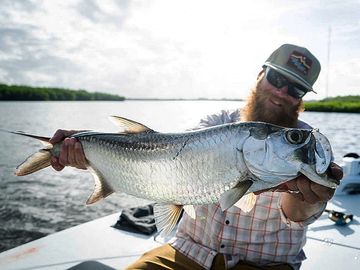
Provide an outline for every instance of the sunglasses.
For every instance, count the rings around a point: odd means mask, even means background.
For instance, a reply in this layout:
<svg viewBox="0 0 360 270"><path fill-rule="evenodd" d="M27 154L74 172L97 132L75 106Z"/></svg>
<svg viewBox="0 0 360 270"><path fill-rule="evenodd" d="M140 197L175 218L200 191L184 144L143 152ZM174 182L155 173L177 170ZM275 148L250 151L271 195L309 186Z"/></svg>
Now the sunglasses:
<svg viewBox="0 0 360 270"><path fill-rule="evenodd" d="M279 89L285 86L289 87L288 88L288 94L293 97L297 99L301 99L308 91L305 87L297 83L291 82L284 76L278 72L271 68L267 67L266 72L266 78L270 84Z"/></svg>

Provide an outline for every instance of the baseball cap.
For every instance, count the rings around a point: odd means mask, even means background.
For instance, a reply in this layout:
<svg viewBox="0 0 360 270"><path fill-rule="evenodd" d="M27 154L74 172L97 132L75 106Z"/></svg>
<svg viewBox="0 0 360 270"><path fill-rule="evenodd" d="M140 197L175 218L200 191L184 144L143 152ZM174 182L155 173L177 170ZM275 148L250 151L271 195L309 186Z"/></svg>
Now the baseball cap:
<svg viewBox="0 0 360 270"><path fill-rule="evenodd" d="M321 69L320 63L316 57L309 51L305 48L290 44L284 44L281 46L271 54L264 64L264 66L267 66L275 70L283 75L289 79L305 87L308 91L312 91L316 93L313 89L313 85L317 79Z"/></svg>

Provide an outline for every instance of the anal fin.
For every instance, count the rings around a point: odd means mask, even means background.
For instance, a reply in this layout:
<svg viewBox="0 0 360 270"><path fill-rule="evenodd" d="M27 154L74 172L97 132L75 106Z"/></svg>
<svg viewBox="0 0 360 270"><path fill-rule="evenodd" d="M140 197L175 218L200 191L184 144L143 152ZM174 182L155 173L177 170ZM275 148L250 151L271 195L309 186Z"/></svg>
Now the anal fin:
<svg viewBox="0 0 360 270"><path fill-rule="evenodd" d="M164 236L169 235L173 230L175 228L180 217L183 209L183 205L163 204L155 204L154 207L154 215L156 226L161 235Z"/></svg>
<svg viewBox="0 0 360 270"><path fill-rule="evenodd" d="M86 202L86 204L92 204L108 196L114 192L113 188L108 184L102 174L97 170L89 166L88 168L93 175L95 181L95 185L93 193L91 195Z"/></svg>

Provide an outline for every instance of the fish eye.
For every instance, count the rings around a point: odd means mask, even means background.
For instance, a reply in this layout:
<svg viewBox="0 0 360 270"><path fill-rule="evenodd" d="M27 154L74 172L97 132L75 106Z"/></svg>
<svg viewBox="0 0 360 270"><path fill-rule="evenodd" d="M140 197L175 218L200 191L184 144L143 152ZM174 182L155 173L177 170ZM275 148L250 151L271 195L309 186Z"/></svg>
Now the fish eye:
<svg viewBox="0 0 360 270"><path fill-rule="evenodd" d="M286 138L290 143L295 144L299 144L303 142L303 135L301 131L295 130L291 130L286 133Z"/></svg>

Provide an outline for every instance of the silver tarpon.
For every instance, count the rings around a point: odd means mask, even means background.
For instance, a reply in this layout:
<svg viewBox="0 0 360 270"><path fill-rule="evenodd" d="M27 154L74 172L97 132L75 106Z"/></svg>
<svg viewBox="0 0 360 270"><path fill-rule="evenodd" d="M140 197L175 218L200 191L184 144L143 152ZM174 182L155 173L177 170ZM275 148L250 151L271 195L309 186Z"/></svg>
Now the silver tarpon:
<svg viewBox="0 0 360 270"><path fill-rule="evenodd" d="M224 211L234 205L249 212L255 202L253 192L275 187L296 177L300 174L307 176L310 180L327 187L336 188L339 181L328 177L326 172L332 157L330 144L326 137L315 129L285 128L261 122L241 122L228 124L182 133L160 133L132 120L114 116L115 121L123 128L122 132L116 133L82 132L72 135L81 142L88 164L88 169L93 173L95 180L95 189L86 204L91 204L117 191L157 202L154 207L154 214L158 230L166 234L173 229L183 209L194 218L196 214L192 205L218 203ZM42 140L47 146L31 156L17 168L16 175L20 176L32 173L50 165L51 155L59 156L61 144L50 145L48 138L17 132L12 133L28 136Z"/></svg>

